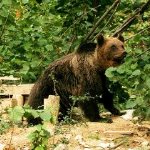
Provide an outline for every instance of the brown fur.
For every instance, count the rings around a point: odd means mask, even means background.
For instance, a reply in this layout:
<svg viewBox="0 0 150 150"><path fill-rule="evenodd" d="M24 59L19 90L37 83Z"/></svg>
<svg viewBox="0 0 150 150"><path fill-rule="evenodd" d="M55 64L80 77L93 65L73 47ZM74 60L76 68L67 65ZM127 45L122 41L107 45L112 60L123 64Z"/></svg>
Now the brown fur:
<svg viewBox="0 0 150 150"><path fill-rule="evenodd" d="M63 57L51 63L38 80L31 91L28 102L26 103L36 109L43 104L43 99L53 94L58 94L61 98L60 107L60 111L63 116L67 115L67 110L71 108L72 102L70 96L83 96L86 94L90 95L89 100L85 101L78 102L78 106L82 108L86 117L91 121L95 121L99 119L99 112L97 104L99 102L103 103L105 108L109 110L112 113L118 115L120 114L119 110L114 107L112 94L107 90L106 83L105 70L110 67L119 65L124 57L126 53L123 46L123 37L115 38L116 37L105 38L100 34L97 39L97 44L93 43L85 43L81 45L77 51Z"/></svg>

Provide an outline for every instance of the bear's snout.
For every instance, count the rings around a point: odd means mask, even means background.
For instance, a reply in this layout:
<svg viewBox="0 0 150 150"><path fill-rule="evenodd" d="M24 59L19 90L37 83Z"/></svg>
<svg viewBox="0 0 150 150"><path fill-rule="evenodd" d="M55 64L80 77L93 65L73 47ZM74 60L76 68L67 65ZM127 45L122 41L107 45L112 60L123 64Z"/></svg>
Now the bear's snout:
<svg viewBox="0 0 150 150"><path fill-rule="evenodd" d="M118 64L122 63L127 54L128 53L124 51L124 52L121 53L121 54L114 57L114 61L118 63Z"/></svg>

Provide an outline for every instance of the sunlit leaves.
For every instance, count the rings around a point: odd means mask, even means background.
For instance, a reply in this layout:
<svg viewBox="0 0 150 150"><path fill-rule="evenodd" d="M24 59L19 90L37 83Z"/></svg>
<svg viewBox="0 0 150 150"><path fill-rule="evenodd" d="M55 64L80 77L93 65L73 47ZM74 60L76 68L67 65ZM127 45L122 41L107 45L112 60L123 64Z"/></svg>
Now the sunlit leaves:
<svg viewBox="0 0 150 150"><path fill-rule="evenodd" d="M12 121L16 123L18 123L22 121L22 118L24 114L24 110L21 108L23 107L17 106L9 110L9 114L11 121Z"/></svg>
<svg viewBox="0 0 150 150"><path fill-rule="evenodd" d="M134 71L133 70L132 76L139 76L141 73L139 69L138 69Z"/></svg>
<svg viewBox="0 0 150 150"><path fill-rule="evenodd" d="M8 5L12 4L12 0L2 0L2 4L4 4Z"/></svg>
<svg viewBox="0 0 150 150"><path fill-rule="evenodd" d="M2 25L2 19L0 19L0 25Z"/></svg>
<svg viewBox="0 0 150 150"><path fill-rule="evenodd" d="M150 91L150 78L147 77L146 82L146 84Z"/></svg>
<svg viewBox="0 0 150 150"><path fill-rule="evenodd" d="M29 2L29 0L22 0L22 3L25 4Z"/></svg>
<svg viewBox="0 0 150 150"><path fill-rule="evenodd" d="M146 33L144 37L144 35L138 35L139 38L134 38L134 40L132 40L128 41L127 46L131 48L133 50L128 52L128 55L124 64L115 69L110 68L106 71L106 75L114 82L119 81L122 85L128 92L130 96L126 104L126 108L135 108L135 114L139 116L141 118L150 119L150 116L148 116L150 109L149 105L150 103L149 99L150 95L150 80L149 76L150 72L150 54L148 50L147 52L149 42L147 41L148 36ZM141 43L145 43L142 46L141 48ZM119 94L122 95L122 93Z"/></svg>
<svg viewBox="0 0 150 150"><path fill-rule="evenodd" d="M113 71L116 71L116 68L110 67L109 70L106 70L106 73L105 73L107 77L112 78L114 77Z"/></svg>
<svg viewBox="0 0 150 150"><path fill-rule="evenodd" d="M31 133L30 134L28 137L30 140L32 144L31 147L31 149L38 150L46 150L48 146L48 139L50 136L50 132L47 130L46 129L43 125L37 125L36 128L36 130Z"/></svg>
<svg viewBox="0 0 150 150"><path fill-rule="evenodd" d="M11 1L8 0L0 2L0 6L3 5L2 9L0 9L0 29L1 27L0 36L2 33L1 44L5 47L2 49L0 49L1 56L5 58L1 67L0 74L12 74L15 76L20 76L23 80L27 82L35 80L35 76L39 76L37 74L41 73L40 67L44 68L46 64L50 63L54 58L58 58L57 52L53 48L58 42L61 46L64 44L61 44L62 40L58 35L62 28L62 18L56 14L52 14L55 6L53 2L45 4L37 5L36 1L32 2L28 0L22 0L20 4L19 2L14 0L12 6ZM58 39L58 41L54 41L52 38L56 36ZM39 66L39 63L40 63L44 66ZM6 5L10 4L11 7ZM44 61L43 63L40 62Z"/></svg>

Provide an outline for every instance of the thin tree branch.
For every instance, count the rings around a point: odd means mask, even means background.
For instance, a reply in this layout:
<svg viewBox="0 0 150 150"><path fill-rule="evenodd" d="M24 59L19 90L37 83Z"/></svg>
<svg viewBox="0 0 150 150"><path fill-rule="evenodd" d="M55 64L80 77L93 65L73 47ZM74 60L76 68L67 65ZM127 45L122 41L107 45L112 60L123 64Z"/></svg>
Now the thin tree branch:
<svg viewBox="0 0 150 150"><path fill-rule="evenodd" d="M10 5L9 11L5 21L2 28L0 36L0 40L1 40L4 33L7 22L9 17L12 5Z"/></svg>
<svg viewBox="0 0 150 150"><path fill-rule="evenodd" d="M116 0L112 5L102 16L96 23L95 25L91 30L84 40L85 41L87 41L93 34L96 29L104 18L109 14L111 10L115 8L118 4L119 2L120 4L120 0Z"/></svg>
<svg viewBox="0 0 150 150"><path fill-rule="evenodd" d="M104 26L99 32L99 33L94 36L92 40L93 42L94 40L103 30L108 24L110 21L111 19L112 21L112 18L114 15L119 5L119 2L116 7L112 13L110 17Z"/></svg>
<svg viewBox="0 0 150 150"><path fill-rule="evenodd" d="M137 35L142 33L147 30L150 29L150 27L146 27L148 28L145 28L139 31L135 34L134 35L129 37L130 38L125 39L125 41L129 41L127 40L131 39Z"/></svg>
<svg viewBox="0 0 150 150"><path fill-rule="evenodd" d="M150 52L150 48L144 51L140 54L137 55L133 58L138 58L139 57L147 52Z"/></svg>
<svg viewBox="0 0 150 150"><path fill-rule="evenodd" d="M125 21L121 26L121 27L118 28L112 36L117 36L115 35L122 34L129 26L130 28L130 26L136 18L138 14L143 14L144 12L145 10L146 12L146 8L147 10L150 3L150 0L148 0L147 3L143 4L140 8L136 9L135 13L130 17L126 20Z"/></svg>
<svg viewBox="0 0 150 150"><path fill-rule="evenodd" d="M82 15L78 18L77 17L77 21L76 19L75 22L71 25L62 33L61 37L62 39L64 35L65 37L66 32L72 27L76 25L78 23L83 19L84 16L85 18L85 14L86 15L92 11L94 10L85 11L87 10L85 9ZM96 6L98 7L94 7L94 9L95 9L101 6L101 5Z"/></svg>

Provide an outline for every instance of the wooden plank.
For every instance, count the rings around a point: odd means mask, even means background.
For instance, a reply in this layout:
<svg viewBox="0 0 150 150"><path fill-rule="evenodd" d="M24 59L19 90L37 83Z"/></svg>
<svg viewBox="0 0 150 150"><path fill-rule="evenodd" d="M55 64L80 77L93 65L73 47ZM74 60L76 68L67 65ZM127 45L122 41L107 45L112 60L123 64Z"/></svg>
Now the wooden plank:
<svg viewBox="0 0 150 150"><path fill-rule="evenodd" d="M12 76L3 76L5 77L0 77L0 80L7 80L5 81L9 80L7 81L14 80L12 81L20 80L20 78L16 78Z"/></svg>
<svg viewBox="0 0 150 150"><path fill-rule="evenodd" d="M0 95L11 95L18 94L25 95L29 95L30 92L32 87L33 87L34 84L26 84L14 85L10 85L2 84L0 87Z"/></svg>

